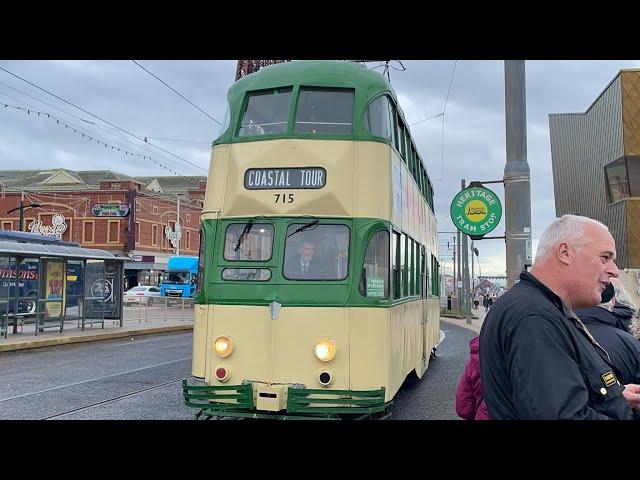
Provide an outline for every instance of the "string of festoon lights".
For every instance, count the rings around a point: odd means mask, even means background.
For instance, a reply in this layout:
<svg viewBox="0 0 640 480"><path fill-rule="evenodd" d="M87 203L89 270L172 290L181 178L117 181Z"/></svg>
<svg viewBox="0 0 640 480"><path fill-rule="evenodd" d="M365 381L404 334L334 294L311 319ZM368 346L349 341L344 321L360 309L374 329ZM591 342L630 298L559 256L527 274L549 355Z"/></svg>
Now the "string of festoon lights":
<svg viewBox="0 0 640 480"><path fill-rule="evenodd" d="M164 165L154 158L148 155L144 155L134 152L132 152L121 147L114 146L91 136L87 133L83 133L78 129L66 123L62 120L50 113L16 106L4 103L0 103L0 107L11 108L25 112L29 115L33 114L37 114L38 117L43 116L56 121L57 126L63 126L67 129L71 129L74 134L80 135L91 142L94 141L98 144L104 145L105 148L109 148L112 150L123 153L127 156L136 156L141 158L150 160L158 166L176 175L180 175L178 172Z"/></svg>

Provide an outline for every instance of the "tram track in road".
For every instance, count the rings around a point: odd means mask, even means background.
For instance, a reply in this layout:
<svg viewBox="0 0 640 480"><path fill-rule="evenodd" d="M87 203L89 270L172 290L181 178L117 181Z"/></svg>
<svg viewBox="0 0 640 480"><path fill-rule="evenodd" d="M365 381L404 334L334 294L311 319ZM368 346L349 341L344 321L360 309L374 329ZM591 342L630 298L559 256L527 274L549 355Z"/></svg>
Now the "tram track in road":
<svg viewBox="0 0 640 480"><path fill-rule="evenodd" d="M40 418L37 420L47 420L59 418L74 413L92 408L98 406L115 402L125 398L140 394L145 392L163 387L175 383L179 382L183 379L180 378L149 387L148 387L124 394L108 399L72 409L59 413Z"/></svg>
<svg viewBox="0 0 640 480"><path fill-rule="evenodd" d="M180 359L148 366L108 375L89 379L58 386L34 392L27 393L7 398L0 399L0 403L50 392L53 391L76 386L83 384L130 374L150 369L186 361L191 361L191 357L186 357Z"/></svg>

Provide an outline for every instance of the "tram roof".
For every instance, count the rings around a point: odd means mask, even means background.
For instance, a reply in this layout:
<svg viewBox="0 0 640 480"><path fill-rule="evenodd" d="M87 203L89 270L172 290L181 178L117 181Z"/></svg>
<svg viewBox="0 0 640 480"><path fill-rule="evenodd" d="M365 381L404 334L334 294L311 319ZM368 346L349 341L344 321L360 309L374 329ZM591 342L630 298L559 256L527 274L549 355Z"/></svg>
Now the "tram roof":
<svg viewBox="0 0 640 480"><path fill-rule="evenodd" d="M258 72L245 76L234 84L230 89L229 93L242 92L273 88L281 86L294 85L330 86L340 88L355 88L366 92L367 96L372 96L381 91L388 91L393 92L391 85L383 75L356 62L342 61L317 60L309 61L302 60L276 64L262 68Z"/></svg>
<svg viewBox="0 0 640 480"><path fill-rule="evenodd" d="M38 243L28 243L0 240L0 256L19 256L26 257L30 256L35 257L58 257L80 259L113 260L125 261L126 259L117 257L111 253L104 250L83 248L78 246L60 245L53 244L49 245Z"/></svg>

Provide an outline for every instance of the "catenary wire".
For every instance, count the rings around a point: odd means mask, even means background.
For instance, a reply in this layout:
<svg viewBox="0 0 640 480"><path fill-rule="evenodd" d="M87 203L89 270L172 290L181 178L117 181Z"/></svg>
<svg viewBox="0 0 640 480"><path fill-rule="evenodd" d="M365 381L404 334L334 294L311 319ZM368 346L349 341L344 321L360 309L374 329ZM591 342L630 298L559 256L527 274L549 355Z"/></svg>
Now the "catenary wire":
<svg viewBox="0 0 640 480"><path fill-rule="evenodd" d="M131 61L135 64L150 75L154 77L164 85L170 89L175 93L197 109L219 125L222 126L220 122L214 118L209 114L196 105L179 92L165 82L140 64L134 60Z"/></svg>
<svg viewBox="0 0 640 480"><path fill-rule="evenodd" d="M189 164L201 170L206 172L205 169L169 151L150 142L146 141L142 138L94 114L82 108L35 84L25 79L1 66L0 69L1 70L15 77L64 102L86 113L99 120L112 126L133 137L165 152L184 162Z"/></svg>

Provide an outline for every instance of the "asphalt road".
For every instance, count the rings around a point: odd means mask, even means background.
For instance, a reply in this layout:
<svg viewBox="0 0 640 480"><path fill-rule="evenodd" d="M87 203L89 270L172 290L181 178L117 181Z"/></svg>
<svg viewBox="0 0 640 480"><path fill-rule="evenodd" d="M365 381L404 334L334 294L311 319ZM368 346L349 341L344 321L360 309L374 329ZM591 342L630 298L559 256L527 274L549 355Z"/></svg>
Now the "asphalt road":
<svg viewBox="0 0 640 480"><path fill-rule="evenodd" d="M0 419L41 419L48 418L71 419L193 419L195 411L183 405L180 379L190 376L192 332L176 332L168 334L151 335L4 353L0 354Z"/></svg>
<svg viewBox="0 0 640 480"><path fill-rule="evenodd" d="M455 392L459 380L469 356L469 342L477 334L470 330L442 321L439 328L445 333L445 337L437 351L437 357L431 360L427 370L421 380L414 374L409 375L395 397L392 409L391 420L460 420L455 411Z"/></svg>
<svg viewBox="0 0 640 480"><path fill-rule="evenodd" d="M180 380L190 375L192 332L176 332L167 334L151 335L4 353L0 354L0 419L111 419L150 420L155 419L194 420L195 410L184 406ZM423 378L419 380L413 374L409 376L396 396L391 418L395 420L456 419L454 404L455 388L468 356L468 342L476 334L466 329L442 322L441 327L446 336Z"/></svg>

